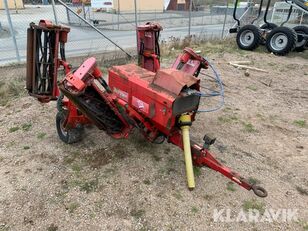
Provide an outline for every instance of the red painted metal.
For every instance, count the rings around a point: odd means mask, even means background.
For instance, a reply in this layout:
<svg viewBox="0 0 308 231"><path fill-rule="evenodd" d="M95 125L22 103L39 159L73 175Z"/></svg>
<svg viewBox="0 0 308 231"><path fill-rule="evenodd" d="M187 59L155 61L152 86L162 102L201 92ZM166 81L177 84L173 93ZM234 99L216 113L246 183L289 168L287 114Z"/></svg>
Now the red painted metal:
<svg viewBox="0 0 308 231"><path fill-rule="evenodd" d="M137 29L137 35L138 33L137 39L138 61L139 65L144 68L150 71L155 72L160 68L160 50L158 41L160 32L163 28L157 23L147 23L144 25L138 26Z"/></svg>
<svg viewBox="0 0 308 231"><path fill-rule="evenodd" d="M206 166L218 172L219 172L231 180L248 190L250 190L253 188L253 184L251 184L244 178L229 168L225 166L216 159L213 154L210 153L209 150L205 149L195 142L191 140L191 147L193 162L194 166L203 167L201 166ZM169 136L168 142L172 143L177 146L183 149L182 137L179 131L180 130L176 130L171 134L173 135Z"/></svg>
<svg viewBox="0 0 308 231"><path fill-rule="evenodd" d="M180 94L184 86L185 87L194 89L199 90L200 79L193 76L192 75L185 72L170 68L171 69L167 69L159 70L156 74L152 84L158 87L160 87L169 91L177 96Z"/></svg>
<svg viewBox="0 0 308 231"><path fill-rule="evenodd" d="M94 117L82 105L78 103L77 97L83 95L87 90L96 91L96 100L104 102L104 110L108 109L121 125L118 131L108 134L115 138L127 138L134 128L138 128L149 141L154 142L160 137L166 138L171 143L183 149L183 144L180 126L177 121L182 114L190 114L194 122L200 99L198 95L200 87L200 80L197 76L202 68L208 68L208 62L202 57L189 48L185 48L183 52L176 60L171 69L159 69L159 51L157 41L158 32L162 29L159 25L151 23L138 27L138 46L140 66L133 64L114 66L109 69L108 84L104 81L102 73L96 64L95 58L89 58L73 73L71 67L65 60L56 58L53 60L55 64L53 81L57 81L57 72L59 67L63 66L66 76L59 84L61 92L67 97L61 98L62 110L67 113L63 125L65 129L73 129L80 125L93 123L102 130L105 124ZM247 190L253 190L255 194L263 197L267 195L266 191L262 188L251 184L237 173L222 164L206 149L195 142L191 140L191 149L194 166L206 166L222 174ZM59 88L55 86L51 95L33 95L42 101L46 101L59 96ZM67 33L62 34L58 33L55 42L67 41ZM39 25L52 28L49 21L41 21ZM27 86L33 80L30 76L27 80ZM58 52L58 44L55 51ZM87 105L90 101L85 101Z"/></svg>
<svg viewBox="0 0 308 231"><path fill-rule="evenodd" d="M201 68L207 69L208 67L208 62L201 56L197 54L190 48L186 47L183 51L183 53L179 55L175 61L172 66L172 68L183 71L183 72L196 76L198 76L199 73Z"/></svg>
<svg viewBox="0 0 308 231"><path fill-rule="evenodd" d="M154 126L161 132L167 136L176 123L178 115L173 115L173 105L178 96L183 88L194 86L197 90L199 87L199 79L174 69L167 69L158 71L156 74L150 71L144 69L134 64L127 64L129 65L115 66L109 69L109 85L111 89L117 96L123 100L135 110L144 117L149 118ZM175 86L173 88L169 86Z"/></svg>

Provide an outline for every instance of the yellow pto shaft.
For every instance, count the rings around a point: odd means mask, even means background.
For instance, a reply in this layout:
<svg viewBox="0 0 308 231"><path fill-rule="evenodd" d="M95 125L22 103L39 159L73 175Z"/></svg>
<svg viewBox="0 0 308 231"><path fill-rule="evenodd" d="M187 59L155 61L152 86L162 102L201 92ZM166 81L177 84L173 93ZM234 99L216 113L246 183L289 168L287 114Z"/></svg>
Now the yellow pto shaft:
<svg viewBox="0 0 308 231"><path fill-rule="evenodd" d="M190 140L189 130L191 125L191 116L187 114L182 114L179 119L179 123L181 127L182 133L183 143L183 147L185 159L186 171L187 179L188 183L188 187L191 191L192 190L195 188L195 182L193 168L191 151Z"/></svg>

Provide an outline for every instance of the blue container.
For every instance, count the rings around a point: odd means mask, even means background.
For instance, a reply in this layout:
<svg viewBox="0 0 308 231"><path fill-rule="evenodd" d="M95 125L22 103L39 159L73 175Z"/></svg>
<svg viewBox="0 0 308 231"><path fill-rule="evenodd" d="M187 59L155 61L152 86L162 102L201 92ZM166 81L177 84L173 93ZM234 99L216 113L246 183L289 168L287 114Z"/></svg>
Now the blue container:
<svg viewBox="0 0 308 231"><path fill-rule="evenodd" d="M48 5L49 4L48 0L42 0L42 4L44 5Z"/></svg>

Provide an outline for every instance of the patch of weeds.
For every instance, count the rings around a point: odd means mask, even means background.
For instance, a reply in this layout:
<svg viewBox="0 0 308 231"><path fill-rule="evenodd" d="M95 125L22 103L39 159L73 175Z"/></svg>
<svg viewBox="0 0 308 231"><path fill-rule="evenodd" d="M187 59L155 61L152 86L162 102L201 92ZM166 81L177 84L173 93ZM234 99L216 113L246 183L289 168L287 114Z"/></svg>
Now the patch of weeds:
<svg viewBox="0 0 308 231"><path fill-rule="evenodd" d="M17 131L21 128L17 126L14 127L11 127L9 130L10 133L12 133Z"/></svg>
<svg viewBox="0 0 308 231"><path fill-rule="evenodd" d="M4 159L4 157L0 156L0 161L1 163Z"/></svg>
<svg viewBox="0 0 308 231"><path fill-rule="evenodd" d="M268 65L271 66L276 66L276 63L269 62Z"/></svg>
<svg viewBox="0 0 308 231"><path fill-rule="evenodd" d="M269 118L269 120L274 121L278 119L280 117L277 115L270 115Z"/></svg>
<svg viewBox="0 0 308 231"><path fill-rule="evenodd" d="M38 139L44 139L45 138L47 134L43 132L41 134L40 132L37 136Z"/></svg>
<svg viewBox="0 0 308 231"><path fill-rule="evenodd" d="M30 147L28 146L24 146L23 149L26 150L30 149Z"/></svg>
<svg viewBox="0 0 308 231"><path fill-rule="evenodd" d="M9 101L22 95L25 95L25 92L23 79L14 79L9 82L7 81L0 81L0 106L5 106L7 105Z"/></svg>
<svg viewBox="0 0 308 231"><path fill-rule="evenodd" d="M296 190L302 195L304 195L308 196L308 190L305 189L299 186L296 186Z"/></svg>
<svg viewBox="0 0 308 231"><path fill-rule="evenodd" d="M251 123L247 123L243 122L244 130L247 132L252 133L257 131L255 128Z"/></svg>
<svg viewBox="0 0 308 231"><path fill-rule="evenodd" d="M71 156L69 154L67 157L66 155L63 159L64 164L67 165L72 164L74 161L76 159Z"/></svg>
<svg viewBox="0 0 308 231"><path fill-rule="evenodd" d="M15 146L16 145L15 141L11 141L7 146L8 148L11 147Z"/></svg>
<svg viewBox="0 0 308 231"><path fill-rule="evenodd" d="M248 180L249 183L255 185L255 184L259 184L260 182L261 181L257 179L252 177L249 177Z"/></svg>
<svg viewBox="0 0 308 231"><path fill-rule="evenodd" d="M199 211L197 207L196 206L192 206L191 211L191 212L195 214Z"/></svg>
<svg viewBox="0 0 308 231"><path fill-rule="evenodd" d="M79 174L82 169L82 168L79 164L75 163L74 164L73 163L71 167L73 171L77 174Z"/></svg>
<svg viewBox="0 0 308 231"><path fill-rule="evenodd" d="M98 179L96 179L91 181L85 182L81 182L81 185L80 183L79 187L81 191L86 191L84 192L89 193L95 191L98 185Z"/></svg>
<svg viewBox="0 0 308 231"><path fill-rule="evenodd" d="M201 175L201 168L199 167L193 166L193 171L195 176L198 177Z"/></svg>
<svg viewBox="0 0 308 231"><path fill-rule="evenodd" d="M10 227L5 224L0 224L0 231L9 231L10 229Z"/></svg>
<svg viewBox="0 0 308 231"><path fill-rule="evenodd" d="M224 116L220 116L218 117L218 121L224 123L230 123L238 120L238 117L235 115L226 115Z"/></svg>
<svg viewBox="0 0 308 231"><path fill-rule="evenodd" d="M306 222L305 224L304 222L303 228L304 230L308 230L308 222Z"/></svg>
<svg viewBox="0 0 308 231"><path fill-rule="evenodd" d="M67 209L69 213L74 213L74 212L79 206L79 204L75 202L74 202L72 203L71 203L68 205L66 209Z"/></svg>
<svg viewBox="0 0 308 231"><path fill-rule="evenodd" d="M257 112L256 117L261 118L263 118L263 115L259 113L258 114Z"/></svg>
<svg viewBox="0 0 308 231"><path fill-rule="evenodd" d="M152 182L148 179L147 179L142 182L146 185L150 185L151 183Z"/></svg>
<svg viewBox="0 0 308 231"><path fill-rule="evenodd" d="M70 155L68 155L64 157L64 161L63 161L65 165L69 165L73 163L80 155L81 153L77 151L73 152L68 154Z"/></svg>
<svg viewBox="0 0 308 231"><path fill-rule="evenodd" d="M263 115L259 113L258 114L257 112L256 117L263 121L265 121L265 119L264 115Z"/></svg>
<svg viewBox="0 0 308 231"><path fill-rule="evenodd" d="M265 212L265 204L262 202L258 202L257 200L253 199L251 200L245 200L242 206L243 206L243 208L247 213L250 210L256 209L257 210L262 214Z"/></svg>
<svg viewBox="0 0 308 231"><path fill-rule="evenodd" d="M234 183L230 181L230 182L227 183L227 189L228 191L232 191L232 192L236 191L236 189Z"/></svg>
<svg viewBox="0 0 308 231"><path fill-rule="evenodd" d="M249 86L246 88L253 91L257 91L257 87L252 85L250 86Z"/></svg>
<svg viewBox="0 0 308 231"><path fill-rule="evenodd" d="M130 211L130 215L136 219L138 219L142 218L145 214L145 210L141 209L134 209Z"/></svg>
<svg viewBox="0 0 308 231"><path fill-rule="evenodd" d="M296 120L292 123L295 125L302 128L306 127L307 123L306 125L306 120Z"/></svg>
<svg viewBox="0 0 308 231"><path fill-rule="evenodd" d="M29 131L31 129L32 125L31 123L23 123L25 124L21 124L23 125L21 126L23 131Z"/></svg>
<svg viewBox="0 0 308 231"><path fill-rule="evenodd" d="M47 231L57 231L58 230L58 226L57 226L52 223L48 228L47 226Z"/></svg>
<svg viewBox="0 0 308 231"><path fill-rule="evenodd" d="M62 204L63 204L69 190L68 189L64 191L60 191L55 193L55 197L48 200L51 202L57 204L61 203Z"/></svg>
<svg viewBox="0 0 308 231"><path fill-rule="evenodd" d="M230 107L226 107L222 110L226 112L228 111L232 111L232 108Z"/></svg>
<svg viewBox="0 0 308 231"><path fill-rule="evenodd" d="M179 191L178 191L173 194L176 199L181 200L183 199L183 197Z"/></svg>
<svg viewBox="0 0 308 231"><path fill-rule="evenodd" d="M165 168L161 167L160 167L158 171L158 176L156 177L161 178L164 174L165 176L166 172Z"/></svg>

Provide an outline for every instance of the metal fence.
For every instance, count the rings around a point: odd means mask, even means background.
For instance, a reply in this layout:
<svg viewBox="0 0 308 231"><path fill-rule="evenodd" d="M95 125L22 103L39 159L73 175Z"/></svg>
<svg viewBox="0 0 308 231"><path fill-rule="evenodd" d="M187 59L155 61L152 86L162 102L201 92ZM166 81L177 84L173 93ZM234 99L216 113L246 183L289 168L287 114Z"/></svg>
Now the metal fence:
<svg viewBox="0 0 308 231"><path fill-rule="evenodd" d="M234 25L234 20L232 16L233 10L233 0L226 1L224 5L206 5L202 7L197 11L140 11L138 7L139 0L126 0L129 1L136 2L135 11L130 12L108 11L95 11L89 6L82 4L75 4L54 0L50 0L50 5L25 5L25 9L12 9L0 10L0 65L15 62L24 62L26 58L26 30L31 22L38 23L40 19L46 19L69 26L72 30L69 34L69 41L66 46L67 57L86 56L98 56L103 53L119 50L119 46L124 50L136 47L135 29L137 24L141 24L150 21L154 21L158 22L163 26L164 30L161 36L161 40L166 41L176 38L182 39L189 35L201 37L204 39L223 38L227 37L229 29ZM238 9L238 17L247 22L256 14L256 9L246 7ZM5 2L9 0L2 0Z"/></svg>

